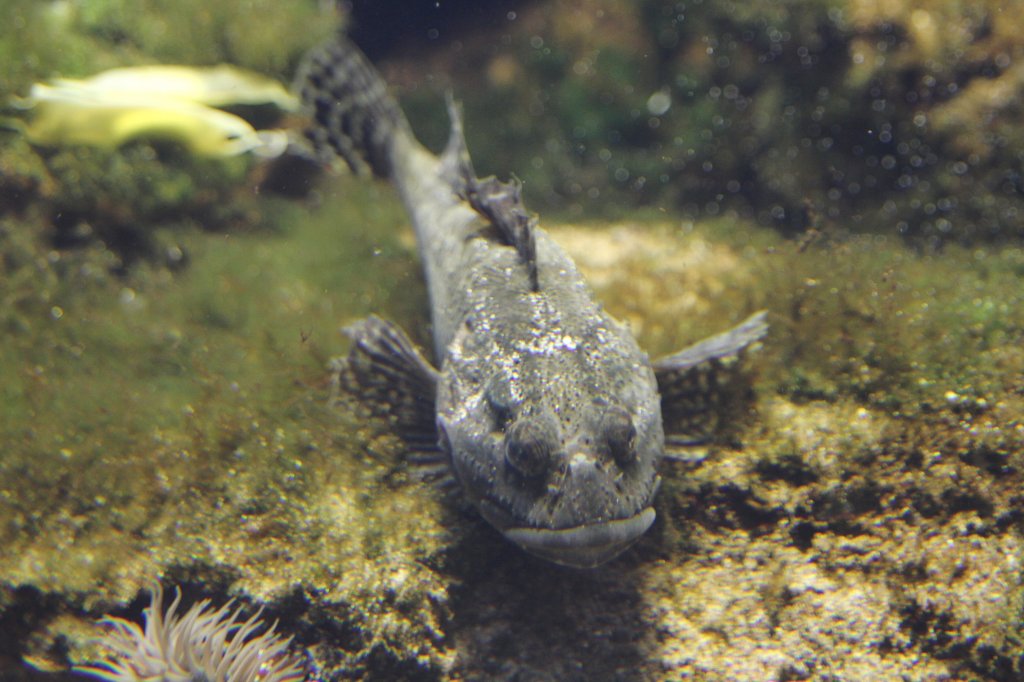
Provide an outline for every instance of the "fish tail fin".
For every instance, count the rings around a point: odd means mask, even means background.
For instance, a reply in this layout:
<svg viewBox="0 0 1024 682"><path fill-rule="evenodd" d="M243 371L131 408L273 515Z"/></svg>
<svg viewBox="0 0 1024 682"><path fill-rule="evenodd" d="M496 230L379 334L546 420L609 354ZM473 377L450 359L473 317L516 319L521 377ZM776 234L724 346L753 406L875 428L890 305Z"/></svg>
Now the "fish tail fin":
<svg viewBox="0 0 1024 682"><path fill-rule="evenodd" d="M305 132L318 155L329 160L340 155L355 173L363 175L370 173L385 178L391 177L391 145L397 134L409 132L409 126L396 100L389 94L384 80L358 47L344 36L340 34L336 39L311 51L306 57L297 77L296 88L299 92L304 107L313 119L313 125Z"/></svg>

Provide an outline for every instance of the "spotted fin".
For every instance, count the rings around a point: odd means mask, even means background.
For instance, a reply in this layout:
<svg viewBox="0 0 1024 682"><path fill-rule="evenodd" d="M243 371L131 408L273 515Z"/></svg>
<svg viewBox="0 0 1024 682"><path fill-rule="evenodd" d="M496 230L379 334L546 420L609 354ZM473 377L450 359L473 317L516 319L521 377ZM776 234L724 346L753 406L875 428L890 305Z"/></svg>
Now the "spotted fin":
<svg viewBox="0 0 1024 682"><path fill-rule="evenodd" d="M718 429L724 407L743 393L746 383L741 380L735 366L735 360L742 351L765 335L768 329L765 310L752 315L734 328L696 343L676 353L656 360L653 365L661 397L661 405L666 434L666 445L670 447L684 447L708 442Z"/></svg>
<svg viewBox="0 0 1024 682"><path fill-rule="evenodd" d="M448 145L443 156L445 172L456 192L476 211L497 229L503 241L514 248L527 269L532 291L539 291L535 236L537 224L536 218L528 214L522 199L522 183L514 178L509 182L502 182L493 176L478 178L475 174L465 141L460 107L449 94L447 102L451 128Z"/></svg>
<svg viewBox="0 0 1024 682"><path fill-rule="evenodd" d="M435 397L438 374L400 327L375 316L370 316L346 328L345 333L353 340L349 354L338 370L341 384L356 396L362 405L367 407L373 415L389 420L407 449L410 461L421 469L420 474L422 478L435 478L447 473L447 455L440 449L436 425Z"/></svg>
<svg viewBox="0 0 1024 682"><path fill-rule="evenodd" d="M408 124L396 100L389 94L384 80L359 49L344 36L339 36L324 45L311 51L299 69L295 87L300 94L303 107L314 123L305 133L319 157L328 162L340 155L355 173L364 175L369 173L386 178L391 174L391 145L398 132L409 132Z"/></svg>

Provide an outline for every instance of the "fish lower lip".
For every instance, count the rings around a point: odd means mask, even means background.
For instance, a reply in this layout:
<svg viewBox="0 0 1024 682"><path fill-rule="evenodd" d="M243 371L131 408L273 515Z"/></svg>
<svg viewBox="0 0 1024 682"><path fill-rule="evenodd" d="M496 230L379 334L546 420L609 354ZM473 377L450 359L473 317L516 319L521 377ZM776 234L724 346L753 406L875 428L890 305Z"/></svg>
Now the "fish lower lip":
<svg viewBox="0 0 1024 682"><path fill-rule="evenodd" d="M523 527L508 528L502 531L505 536L528 552L562 565L583 568L595 567L617 556L639 539L655 520L654 508L649 507L630 518L557 530Z"/></svg>

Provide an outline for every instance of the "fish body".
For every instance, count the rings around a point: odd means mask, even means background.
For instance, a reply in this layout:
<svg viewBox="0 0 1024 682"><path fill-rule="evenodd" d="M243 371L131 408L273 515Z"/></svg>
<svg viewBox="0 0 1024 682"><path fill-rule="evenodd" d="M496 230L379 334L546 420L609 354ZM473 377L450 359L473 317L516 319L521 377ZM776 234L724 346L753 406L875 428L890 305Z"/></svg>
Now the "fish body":
<svg viewBox="0 0 1024 682"><path fill-rule="evenodd" d="M278 83L262 76L224 65L206 68L164 65L112 69L86 79L54 79L48 83L34 83L28 97L15 104L30 113L28 123L18 126L33 143L46 146L83 145L112 149L138 139L169 139L178 142L194 154L212 157L225 157L250 152L263 156L278 156L288 144L285 132L277 130L257 130L242 117L214 107L244 104L273 104L286 111L297 108L297 100Z"/></svg>
<svg viewBox="0 0 1024 682"><path fill-rule="evenodd" d="M429 291L436 369L396 326L373 317L349 329L354 342L345 369L363 398L392 417L417 460L451 473L483 517L506 537L529 552L561 564L592 568L618 555L642 536L656 518L652 503L660 482L656 467L666 451L658 373L627 328L603 311L571 259L524 210L518 185L476 178L466 150L457 106L448 106L454 124L448 148L439 158L418 144L396 102L388 95L382 79L355 46L342 39L310 55L300 79L302 96L316 123L309 134L317 148L344 157L354 169L389 178L398 189L414 225ZM764 333L763 314L757 314L720 343L717 358L733 355ZM662 369L680 375L712 358L697 345L681 364Z"/></svg>
<svg viewBox="0 0 1024 682"><path fill-rule="evenodd" d="M232 156L261 147L263 142L255 129L243 119L227 112L185 101L171 100L160 102L137 96L104 96L66 83L57 87L40 84L33 86L29 100L32 110L32 118L25 129L26 135L33 143L49 146L81 145L114 148L140 138L164 138L178 140L194 153L205 156Z"/></svg>
<svg viewBox="0 0 1024 682"><path fill-rule="evenodd" d="M51 85L80 87L100 96L122 97L127 95L158 100L174 99L215 107L271 104L284 111L295 111L300 103L281 83L271 78L227 64L205 67L155 64L114 68L83 79L53 79Z"/></svg>

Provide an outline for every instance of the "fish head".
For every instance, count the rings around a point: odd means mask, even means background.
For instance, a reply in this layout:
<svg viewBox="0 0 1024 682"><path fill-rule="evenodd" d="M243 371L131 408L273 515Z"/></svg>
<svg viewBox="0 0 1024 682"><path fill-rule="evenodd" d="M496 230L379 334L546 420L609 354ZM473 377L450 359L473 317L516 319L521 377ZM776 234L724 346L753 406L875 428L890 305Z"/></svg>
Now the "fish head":
<svg viewBox="0 0 1024 682"><path fill-rule="evenodd" d="M563 324L538 334L527 325L517 325L507 334L488 334L474 340L469 333L454 343L438 391L438 431L458 479L486 520L524 550L557 563L577 567L594 567L616 557L641 537L656 518L651 503L660 482L656 470L665 445L655 376L647 358L627 331L604 315L597 315L580 333L570 333ZM490 348L474 347L476 341ZM501 347L492 347L496 337Z"/></svg>

